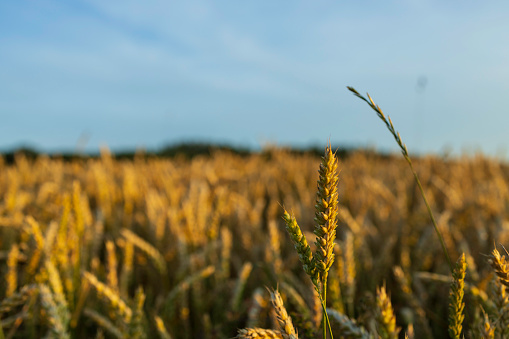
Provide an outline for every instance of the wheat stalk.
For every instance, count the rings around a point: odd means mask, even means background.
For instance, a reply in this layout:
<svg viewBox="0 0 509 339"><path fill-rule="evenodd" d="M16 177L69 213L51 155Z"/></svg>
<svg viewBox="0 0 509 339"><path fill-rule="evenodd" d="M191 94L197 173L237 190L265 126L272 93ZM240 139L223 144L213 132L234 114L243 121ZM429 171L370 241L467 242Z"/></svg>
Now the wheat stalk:
<svg viewBox="0 0 509 339"><path fill-rule="evenodd" d="M268 262L272 262L276 275L280 274L282 269L282 264L280 248L280 240L278 228L275 220L270 220L268 223L269 236L270 242L269 241L270 246L266 247L267 253L266 257Z"/></svg>
<svg viewBox="0 0 509 339"><path fill-rule="evenodd" d="M234 312L238 312L242 298L243 293L248 279L251 273L253 266L250 262L246 262L242 267L241 271L237 280L236 287L235 287L231 302L231 310Z"/></svg>
<svg viewBox="0 0 509 339"><path fill-rule="evenodd" d="M409 165L424 201L429 215L437 235L441 244L442 249L447 260L451 273L453 272L454 268L445 244L445 242L436 222L430 206L428 202L419 178L414 168L406 146L401 139L399 132L397 132L389 116L386 117L380 107L374 103L373 99L367 94L368 100L364 97L356 90L352 87L348 86L346 87L356 96L367 103L377 114L379 118L383 121L390 132L393 136L400 148L405 159Z"/></svg>
<svg viewBox="0 0 509 339"><path fill-rule="evenodd" d="M41 257L45 246L44 242L44 238L41 231L39 223L31 216L26 216L25 221L29 226L29 231L33 237L36 243L36 247L29 262L27 271L30 275L34 274L40 262Z"/></svg>
<svg viewBox="0 0 509 339"><path fill-rule="evenodd" d="M112 308L118 311L119 315L123 317L125 324L129 324L131 320L132 315L132 311L130 307L121 299L117 292L113 290L105 284L101 282L92 274L88 272L83 272L83 276L96 290L99 296L105 300L108 301Z"/></svg>
<svg viewBox="0 0 509 339"><path fill-rule="evenodd" d="M421 303L417 297L413 293L411 288L410 283L405 274L400 266L394 266L393 269L393 273L396 280L399 285L402 292L406 300L414 310L417 316L420 327L420 330L426 338L433 338L432 334L431 329L427 320L425 311Z"/></svg>
<svg viewBox="0 0 509 339"><path fill-rule="evenodd" d="M337 169L338 167L338 162L334 153L333 153L330 145L328 145L319 168L319 175L315 208L315 228L314 233L317 237L315 243L317 247L313 257L313 266L318 270L321 287L321 299L325 309L326 299L328 272L334 261L334 243L336 236L338 205L337 183L339 178ZM323 338L326 339L326 328L328 317L324 308L325 315L322 320Z"/></svg>
<svg viewBox="0 0 509 339"><path fill-rule="evenodd" d="M171 316L174 312L176 307L175 304L177 299L180 294L188 290L191 285L197 281L207 278L215 272L215 266L208 266L202 270L188 277L182 281L169 292L166 298L165 305L166 312Z"/></svg>
<svg viewBox="0 0 509 339"><path fill-rule="evenodd" d="M299 317L302 321L296 321L296 324L304 328L308 331L312 331L312 327L313 325L311 321L312 317L311 311L305 301L299 293L292 286L285 282L282 282L280 286L284 294L291 303L291 304L295 306L298 312ZM321 312L320 308L318 311Z"/></svg>
<svg viewBox="0 0 509 339"><path fill-rule="evenodd" d="M221 244L222 242L221 251L221 271L219 275L221 279L228 279L230 274L230 264L232 245L232 235L230 230L226 227L222 227L220 231L221 233Z"/></svg>
<svg viewBox="0 0 509 339"><path fill-rule="evenodd" d="M327 325L332 338L332 332L326 310L326 305L327 283L328 273L334 261L334 242L336 237L336 233L338 209L338 200L337 185L339 178L337 170L338 166L338 161L329 144L327 146L319 168L319 178L317 182L317 192L315 208L315 226L314 233L316 237L315 243L317 248L314 254L311 251L306 239L296 221L286 210L283 216L288 231L297 250L304 269L311 279L316 289L319 293L323 311L322 326L322 333L323 339L327 337Z"/></svg>
<svg viewBox="0 0 509 339"><path fill-rule="evenodd" d="M119 329L108 319L92 309L86 308L83 313L88 317L92 319L95 322L101 327L105 329L116 338L123 339L127 337L122 333L123 332Z"/></svg>

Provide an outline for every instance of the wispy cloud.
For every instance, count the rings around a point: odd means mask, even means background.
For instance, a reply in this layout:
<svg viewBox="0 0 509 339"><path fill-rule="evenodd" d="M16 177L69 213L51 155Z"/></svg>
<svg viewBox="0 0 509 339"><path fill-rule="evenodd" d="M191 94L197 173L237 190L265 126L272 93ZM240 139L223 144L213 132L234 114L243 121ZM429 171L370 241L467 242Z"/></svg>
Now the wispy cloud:
<svg viewBox="0 0 509 339"><path fill-rule="evenodd" d="M51 137L36 129L47 119L47 130L73 130L75 136L84 125L92 134L91 144L95 145L101 140L114 144L129 144L134 130L138 130L136 140L152 145L171 139L194 137L256 140L264 135L289 143L323 139L334 133L342 140L366 144L379 136L363 129L364 116L350 112L360 109L343 88L351 83L375 94L391 109L393 117L412 127L416 102L414 86L418 77L424 74L429 78L427 112L428 121L441 118L445 125L461 115L472 116L476 114L471 107L482 107L483 100L489 99L491 109L503 108L503 99L493 98L493 93L507 92L509 46L502 43L509 32L509 25L503 16L502 2L497 3L498 9L468 0L459 8L437 1L406 1L372 2L366 7L353 2L257 2L196 1L174 2L151 0L141 2L132 0L118 1L85 0L72 2L40 0L28 7L19 2L3 2L0 6L0 114L11 115L10 124L21 126L27 117L39 122L20 136L7 127L1 132L0 145L22 138L53 147L63 143L61 139L48 143ZM450 136L426 120L420 125L439 133L422 148L436 149ZM312 127L317 114L332 121L330 126ZM131 133L107 133L108 126L116 126ZM458 143L467 140L458 130ZM460 100L466 96L477 103Z"/></svg>

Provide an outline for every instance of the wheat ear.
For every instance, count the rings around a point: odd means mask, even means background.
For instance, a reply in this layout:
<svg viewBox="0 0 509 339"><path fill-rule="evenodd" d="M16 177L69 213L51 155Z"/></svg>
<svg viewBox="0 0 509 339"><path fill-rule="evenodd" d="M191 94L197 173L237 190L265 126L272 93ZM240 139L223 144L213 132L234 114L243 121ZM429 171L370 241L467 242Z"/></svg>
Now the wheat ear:
<svg viewBox="0 0 509 339"><path fill-rule="evenodd" d="M115 251L115 244L110 240L106 241L107 259L107 285L112 289L117 292L119 291L118 277L117 272L117 259Z"/></svg>
<svg viewBox="0 0 509 339"><path fill-rule="evenodd" d="M283 218L285 222L287 230L297 251L300 260L306 273L312 280L315 286L318 286L318 277L317 272L314 266L313 260L313 256L309 245L305 236L302 232L293 214L290 215L285 209L284 211Z"/></svg>
<svg viewBox="0 0 509 339"><path fill-rule="evenodd" d="M18 286L18 274L17 270L19 255L20 255L19 246L15 243L11 248L8 255L7 263L8 271L6 275L7 286L5 296L8 297L12 296L15 293Z"/></svg>
<svg viewBox="0 0 509 339"><path fill-rule="evenodd" d="M160 251L152 245L131 231L123 227L120 232L122 236L125 236L126 240L130 242L148 255L153 261L155 265L161 274L161 275L166 276L167 272L166 263L164 258Z"/></svg>
<svg viewBox="0 0 509 339"><path fill-rule="evenodd" d="M387 294L385 284L383 286L377 289L377 300L378 312L377 317L378 329L380 336L384 339L397 339L400 329L396 327L396 320L390 298Z"/></svg>
<svg viewBox="0 0 509 339"><path fill-rule="evenodd" d="M276 331L258 328L244 328L246 329L242 329L238 330L238 335L234 338L239 339L283 339L283 336L282 336L280 331Z"/></svg>
<svg viewBox="0 0 509 339"><path fill-rule="evenodd" d="M113 290L105 284L99 281L96 276L90 273L85 271L83 272L83 276L96 290L99 296L103 299L109 302L109 303L113 309L117 310L119 314L123 317L125 324L129 324L131 320L132 316L132 311L130 307L122 300L118 293Z"/></svg>
<svg viewBox="0 0 509 339"><path fill-rule="evenodd" d="M463 301L464 293L464 282L466 270L466 265L465 254L463 253L458 260L455 268L453 272L453 281L451 285L449 299L450 300L449 307L449 336L454 339L459 339L461 334L464 317L463 311L465 305Z"/></svg>
<svg viewBox="0 0 509 339"><path fill-rule="evenodd" d="M494 277L490 282L490 289L491 295L494 300L495 308L495 315L497 320L496 323L496 332L499 333L503 337L509 337L509 299L507 293L506 286L502 285L498 279L499 278Z"/></svg>
<svg viewBox="0 0 509 339"><path fill-rule="evenodd" d="M58 306L57 306L52 293L49 287L44 284L39 284L39 290L41 297L42 304L47 313L48 320L51 325L50 331L53 335L53 337L62 339L71 337L67 331L66 324L69 320L63 318Z"/></svg>
<svg viewBox="0 0 509 339"><path fill-rule="evenodd" d="M124 243L123 254L124 252L123 259L123 265L121 273L120 286L119 288L121 296L127 297L128 293L128 288L131 278L133 270L134 250L134 246L131 242L126 240Z"/></svg>
<svg viewBox="0 0 509 339"><path fill-rule="evenodd" d="M509 287L509 266L506 260L505 256L501 256L496 247L492 252L492 253L489 257L488 261L494 270L498 277L500 282L507 287Z"/></svg>
<svg viewBox="0 0 509 339"><path fill-rule="evenodd" d="M314 232L317 237L315 243L317 247L315 255L313 257L317 271L320 273L320 279L322 284L323 292L325 293L324 285L326 285L327 274L334 261L334 241L336 237L337 218L338 210L338 195L337 191L338 175L337 171L338 163L336 156L332 151L330 145L326 149L326 150L319 169L319 179L317 184L318 188L315 209L315 228Z"/></svg>
<svg viewBox="0 0 509 339"><path fill-rule="evenodd" d="M482 339L494 339L495 337L495 329L494 325L490 320L484 309L481 308L481 309L483 313L483 325L480 329ZM503 338L505 337L500 337Z"/></svg>
<svg viewBox="0 0 509 339"><path fill-rule="evenodd" d="M270 291L272 303L274 307L277 317L278 322L281 329L281 334L284 339L297 339L298 335L294 328L291 317L288 314L284 305L280 293L276 290Z"/></svg>
<svg viewBox="0 0 509 339"><path fill-rule="evenodd" d="M155 315L154 318L156 323L156 327L161 339L172 339L172 337L168 332L164 323L164 322L159 316Z"/></svg>

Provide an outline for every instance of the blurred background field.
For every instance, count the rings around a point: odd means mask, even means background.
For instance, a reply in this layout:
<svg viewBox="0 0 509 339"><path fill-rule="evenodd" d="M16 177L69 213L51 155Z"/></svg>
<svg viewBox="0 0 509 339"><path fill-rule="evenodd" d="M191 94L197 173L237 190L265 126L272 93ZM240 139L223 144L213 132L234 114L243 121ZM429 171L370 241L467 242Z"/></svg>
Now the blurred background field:
<svg viewBox="0 0 509 339"><path fill-rule="evenodd" d="M224 338L236 336L238 329L248 327L277 328L267 287L279 287L287 308L302 338L313 337L311 328L318 330L321 310L284 226L282 206L295 214L311 245L319 156L315 153L269 147L260 152L239 154L227 149L214 149L207 153L192 156L152 157L139 153L128 159L117 158L104 148L99 157L66 159L42 155L34 157L19 153L9 162L2 156L0 163L0 270L1 274L0 319L6 337L35 338L46 335L78 338L101 337ZM340 153L339 220L336 259L329 277L328 307L336 309L375 334L374 295L376 287L386 283L401 331L415 334L415 338L446 338L450 273L425 207L403 157L359 150ZM505 163L481 155L452 158L431 156L414 158L415 165L453 260L463 252L467 257L465 334L475 338L484 325L481 307L495 320L500 318L499 283L495 280L486 258L496 244L508 244L509 168Z"/></svg>

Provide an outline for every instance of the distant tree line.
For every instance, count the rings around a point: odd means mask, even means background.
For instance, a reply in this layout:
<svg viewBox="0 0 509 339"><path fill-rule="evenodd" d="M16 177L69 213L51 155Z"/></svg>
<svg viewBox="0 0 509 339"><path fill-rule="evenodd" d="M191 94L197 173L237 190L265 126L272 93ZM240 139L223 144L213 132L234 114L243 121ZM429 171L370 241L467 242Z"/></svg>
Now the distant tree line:
<svg viewBox="0 0 509 339"><path fill-rule="evenodd" d="M219 151L224 151L243 156L248 156L252 154L263 154L270 158L274 149L283 149L293 154L309 154L317 156L321 156L323 152L322 147L316 146L312 146L304 148L281 147L277 146L264 148L261 150L255 150L245 147L238 147L224 144L220 144L197 142L189 142L165 146L157 151L139 150L132 150L112 152L116 159L132 160L136 156L166 158L182 157L190 159L197 156L210 156ZM33 148L25 147L0 153L4 159L5 163L10 164L14 162L16 155L23 155L28 159L34 159L43 154L53 158L58 158L67 161L100 157L100 153L54 152L50 153L44 152L40 152ZM373 156L385 158L390 156L390 155L367 149L345 148L340 147L334 148L339 159L344 159L354 152L362 152Z"/></svg>

